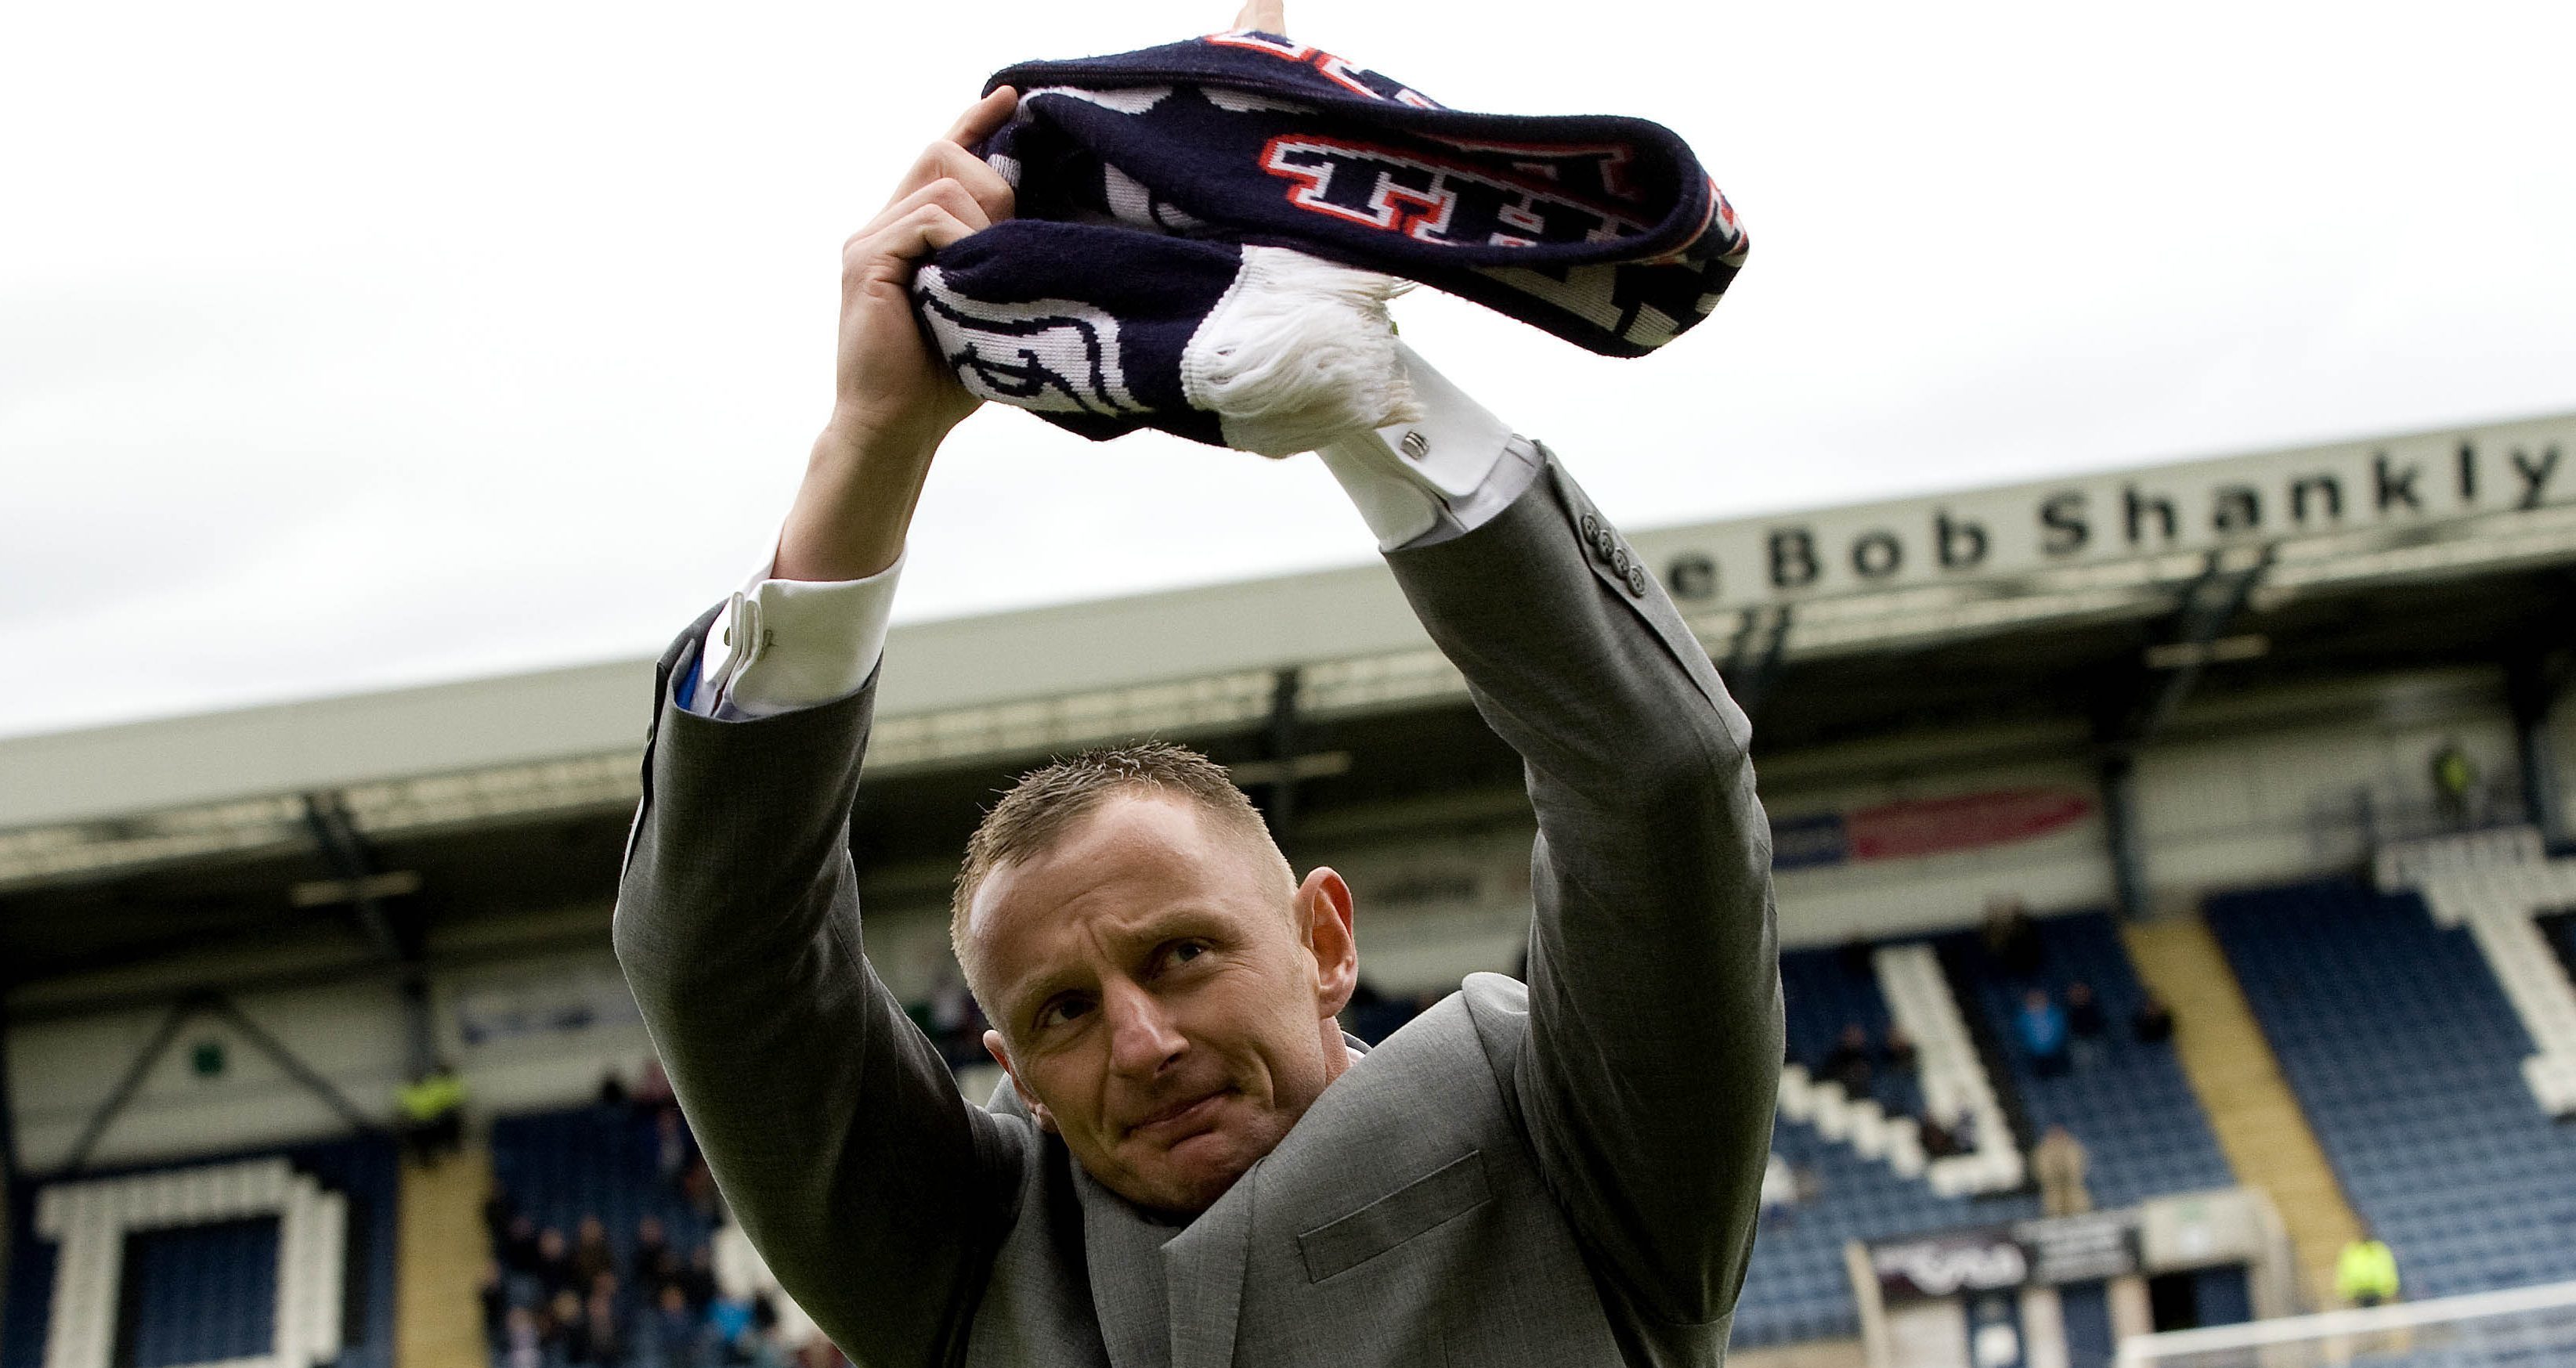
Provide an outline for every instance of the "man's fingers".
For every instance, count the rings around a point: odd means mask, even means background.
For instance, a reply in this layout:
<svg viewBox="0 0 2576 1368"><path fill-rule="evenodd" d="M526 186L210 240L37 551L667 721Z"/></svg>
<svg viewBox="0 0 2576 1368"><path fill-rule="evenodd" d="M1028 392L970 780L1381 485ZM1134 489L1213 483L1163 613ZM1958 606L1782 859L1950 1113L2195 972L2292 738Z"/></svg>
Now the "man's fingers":
<svg viewBox="0 0 2576 1368"><path fill-rule="evenodd" d="M926 201L845 246L844 281L852 285L909 280L909 264L978 230L948 204ZM962 201L971 213L972 200Z"/></svg>
<svg viewBox="0 0 2576 1368"><path fill-rule="evenodd" d="M943 205L928 205L895 228L894 237L888 238L887 254L910 262L970 236L976 229Z"/></svg>
<svg viewBox="0 0 2576 1368"><path fill-rule="evenodd" d="M1284 17L1284 0L1246 0L1232 27L1238 30L1250 30L1286 37Z"/></svg>
<svg viewBox="0 0 2576 1368"><path fill-rule="evenodd" d="M957 144L943 140L930 145L904 179L907 186L925 185L943 177L957 181L981 208L988 221L1011 217L1014 204L1013 188L989 164Z"/></svg>
<svg viewBox="0 0 2576 1368"><path fill-rule="evenodd" d="M945 140L961 147L970 147L996 132L1009 120L1017 105L1017 91L1011 87L1002 85L969 107L945 136Z"/></svg>
<svg viewBox="0 0 2576 1368"><path fill-rule="evenodd" d="M944 175L958 178L985 203L988 216L996 218L1009 216L1008 183L966 148L1001 128L1016 107L1017 95L1011 87L1001 87L969 108L947 134L930 145L896 186L888 202L888 211L923 185Z"/></svg>
<svg viewBox="0 0 2576 1368"><path fill-rule="evenodd" d="M962 183L952 177L940 177L919 186L891 204L852 237L851 243L862 242L929 205L937 205L975 230L990 226L992 217Z"/></svg>

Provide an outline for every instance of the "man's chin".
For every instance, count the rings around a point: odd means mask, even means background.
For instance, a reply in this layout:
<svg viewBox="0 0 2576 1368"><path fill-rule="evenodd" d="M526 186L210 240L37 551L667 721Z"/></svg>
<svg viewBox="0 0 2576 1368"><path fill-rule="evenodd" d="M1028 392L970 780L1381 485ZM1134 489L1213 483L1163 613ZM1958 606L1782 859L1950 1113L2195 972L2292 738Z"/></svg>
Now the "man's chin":
<svg viewBox="0 0 2576 1368"><path fill-rule="evenodd" d="M1240 1138L1215 1130L1188 1137L1138 1165L1128 1174L1136 1191L1120 1191L1130 1201L1153 1210L1176 1216L1196 1216L1218 1201L1261 1156L1244 1152Z"/></svg>

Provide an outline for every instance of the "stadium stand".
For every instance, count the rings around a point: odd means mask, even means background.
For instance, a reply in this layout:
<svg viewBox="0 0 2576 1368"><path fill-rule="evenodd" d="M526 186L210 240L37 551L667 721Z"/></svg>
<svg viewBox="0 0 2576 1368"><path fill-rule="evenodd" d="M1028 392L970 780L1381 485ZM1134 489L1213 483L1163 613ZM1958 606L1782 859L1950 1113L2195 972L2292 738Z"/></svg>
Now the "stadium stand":
<svg viewBox="0 0 2576 1368"><path fill-rule="evenodd" d="M568 1110L495 1118L489 1142L496 1182L540 1229L553 1228L572 1238L586 1216L603 1222L621 1271L632 1261L634 1232L645 1216L661 1221L671 1248L682 1253L707 1246L716 1224L713 1212L696 1206L662 1170L656 1126L652 1112L612 1106L589 1106Z"/></svg>
<svg viewBox="0 0 2576 1368"><path fill-rule="evenodd" d="M169 1208L146 1216L182 1216L191 1208L220 1209L240 1191L246 1161L280 1157L291 1173L338 1197L336 1226L345 1263L337 1308L287 1308L290 1324L325 1323L338 1332L337 1368L391 1368L394 1355L396 1156L391 1140L364 1138L296 1147L274 1153L80 1175L75 1179L23 1184L15 1195L5 1321L0 1337L0 1368L41 1368L48 1363L95 1361L103 1368L161 1368L249 1359L270 1361L281 1340L281 1285L299 1281L286 1264L301 1253L283 1238L281 1218L272 1214L139 1226L126 1234L108 1338L75 1354L48 1356L47 1344L54 1331L62 1242L42 1235L39 1207L46 1189L135 1178L164 1178L148 1201Z"/></svg>
<svg viewBox="0 0 2576 1368"><path fill-rule="evenodd" d="M2396 1253L2407 1297L2426 1297L2576 1278L2576 1132L2544 1116L2518 1072L2533 1046L2467 929L2438 927L2415 893L2384 895L2340 878L2219 896L2208 901L2208 918L2356 1209Z"/></svg>
<svg viewBox="0 0 2576 1368"><path fill-rule="evenodd" d="M1733 1343L1745 1348L1857 1334L1858 1316L1844 1262L1845 1242L2028 1217L2038 1213L2037 1199L2020 1192L1988 1197L1940 1194L1924 1176L1906 1176L1839 1137L1830 1139L1814 1119L1776 1118L1772 1149L1811 1193L1786 1210L1765 1214L1739 1303ZM1873 1043L1885 1042L1892 1018L1864 945L1835 949L1790 951L1781 957L1789 1055L1812 1069L1833 1053L1846 1026L1858 1024ZM1921 1093L1905 1070L1878 1068L1872 1071L1873 1097L1900 1116L1920 1108Z"/></svg>
<svg viewBox="0 0 2576 1368"><path fill-rule="evenodd" d="M2008 1040L2010 1015L2033 985L2059 991L2075 980L2092 985L2112 1025L2102 1056L2060 1075L2045 1077L2008 1049L1985 1060L2031 1126L2066 1125L2093 1153L2090 1182L2099 1205L2124 1205L2152 1195L2226 1187L2235 1180L2168 1045L2142 1045L2126 1036L2126 1023L2145 995L2108 915L2096 912L2036 920L2042 949L2035 974L2016 975L1987 956L1972 933L1933 941L1967 986L1965 1006L1985 1018L1985 1041ZM2037 1199L2020 1186L1993 1195L1943 1194L1925 1176L1907 1176L1815 1123L1783 1113L1775 1122L1773 1149L1814 1195L1764 1220L1739 1307L1735 1343L1748 1347L1853 1334L1858 1322L1843 1255L1843 1243L2017 1220L2040 1214ZM1789 1057L1813 1070L1833 1052L1847 1026L1858 1024L1872 1042L1883 1041L1893 1020L1868 946L1786 952L1781 959ZM2191 1281L2201 1324L2245 1319L2243 1275L2215 1272ZM1871 1077L1873 1097L1894 1116L1921 1112L1924 1096L1912 1072L1880 1068ZM2097 1286L2072 1295L2070 1314L2087 1324L2106 1315Z"/></svg>
<svg viewBox="0 0 2576 1368"><path fill-rule="evenodd" d="M595 1106L495 1118L489 1143L495 1192L485 1216L500 1283L485 1290L484 1329L496 1364L510 1364L514 1333L545 1361L566 1357L686 1368L727 1360L724 1346L739 1344L745 1361L754 1330L751 1306L720 1299L713 1241L721 1221L719 1200L677 1108L666 1099L629 1105L621 1099L605 1099ZM638 1248L647 1222L659 1229L662 1247L652 1255ZM563 1316L551 1305L558 1295L571 1296L576 1310ZM605 1252L584 1246L596 1237Z"/></svg>
<svg viewBox="0 0 2576 1368"><path fill-rule="evenodd" d="M1886 1164L1862 1157L1849 1145L1825 1139L1813 1125L1784 1119L1775 1123L1773 1151L1792 1167L1812 1173L1815 1196L1788 1214L1767 1216L1758 1236L1737 1312L1733 1344L1748 1347L1854 1335L1859 1321L1844 1263L1844 1242L2027 1218L2038 1214L2037 1198L2024 1192L1980 1197L1939 1195L1924 1179L1902 1177Z"/></svg>
<svg viewBox="0 0 2576 1368"><path fill-rule="evenodd" d="M2383 854L2377 863L2376 882L2384 892L2411 887L2421 893L2437 926L2466 926L2535 1048L2520 1066L2526 1084L2540 1105L2553 1116L2576 1116L2576 983L2549 944L2543 917L2576 903L2576 860L2550 860L2536 828L2517 826L2411 843Z"/></svg>
<svg viewBox="0 0 2576 1368"><path fill-rule="evenodd" d="M2064 1125L2089 1151L2088 1185L2097 1206L2120 1206L2154 1195L2230 1186L2236 1180L2169 1045L2138 1043L2126 1028L2146 995L2107 912L2037 918L2031 924L2040 942L2039 970L2019 975L1990 957L1972 934L1946 937L1940 942L1946 963L1969 970L1953 974L1954 985L1966 981L1963 996L1987 1019L1990 1040L2011 1041L2011 1021L2028 989L2039 988L2062 1000L2071 983L2089 984L2109 1023L2098 1057L2063 1073L2044 1073L2019 1049L2007 1045L1999 1062L2032 1129Z"/></svg>

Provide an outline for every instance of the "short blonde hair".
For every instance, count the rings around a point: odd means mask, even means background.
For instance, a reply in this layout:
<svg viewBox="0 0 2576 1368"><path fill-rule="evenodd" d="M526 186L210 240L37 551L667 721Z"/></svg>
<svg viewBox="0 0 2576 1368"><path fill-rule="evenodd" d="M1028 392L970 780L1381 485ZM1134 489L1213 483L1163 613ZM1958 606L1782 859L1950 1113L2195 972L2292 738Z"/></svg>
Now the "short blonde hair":
<svg viewBox="0 0 2576 1368"><path fill-rule="evenodd" d="M1261 815L1224 767L1188 747L1162 740L1099 748L1055 760L1022 776L983 818L969 840L952 897L951 946L980 1002L976 968L968 946L969 913L978 888L993 872L1043 853L1110 797L1125 793L1168 795L1191 804L1227 832L1253 844L1279 872L1285 892L1295 888L1294 876Z"/></svg>

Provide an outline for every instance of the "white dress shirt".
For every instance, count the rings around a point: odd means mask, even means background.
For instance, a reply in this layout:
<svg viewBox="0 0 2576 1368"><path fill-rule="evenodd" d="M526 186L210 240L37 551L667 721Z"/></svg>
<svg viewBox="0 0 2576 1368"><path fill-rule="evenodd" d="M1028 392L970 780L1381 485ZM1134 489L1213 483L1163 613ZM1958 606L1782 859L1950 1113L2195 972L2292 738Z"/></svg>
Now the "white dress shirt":
<svg viewBox="0 0 2576 1368"><path fill-rule="evenodd" d="M767 564L730 601L701 646L700 667L679 685L681 706L710 717L745 720L815 706L847 696L866 683L881 657L902 562L901 556L886 570L858 581L816 582L773 579ZM1424 415L1420 421L1352 435L1320 449L1318 455L1349 496L1385 551L1449 539L1480 526L1521 496L1541 468L1535 449L1401 343L1397 344Z"/></svg>

